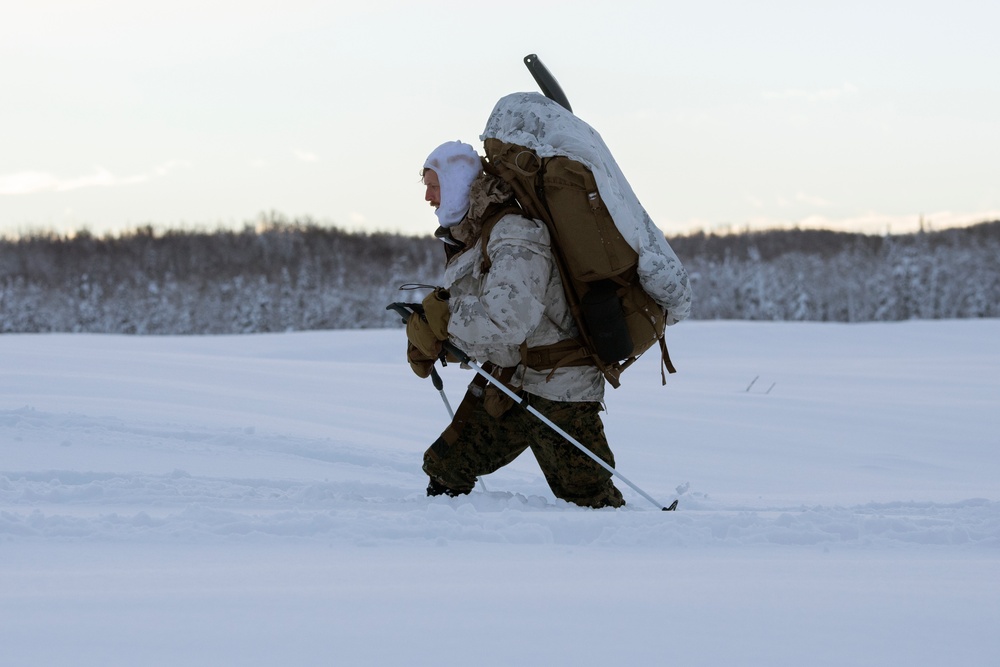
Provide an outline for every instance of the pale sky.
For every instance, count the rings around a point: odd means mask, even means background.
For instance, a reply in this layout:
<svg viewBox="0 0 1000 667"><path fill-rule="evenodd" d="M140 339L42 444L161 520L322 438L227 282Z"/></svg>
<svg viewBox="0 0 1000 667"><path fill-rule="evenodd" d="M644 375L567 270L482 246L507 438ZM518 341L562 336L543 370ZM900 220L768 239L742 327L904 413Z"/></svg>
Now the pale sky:
<svg viewBox="0 0 1000 667"><path fill-rule="evenodd" d="M460 139L481 149L480 133L497 98L512 92L537 89L521 58L536 52L560 82L576 113L601 133L651 217L666 233L796 225L881 233L910 231L922 216L933 229L1000 218L1000 3L995 0L786 2L548 1L313 2L305 0L147 0L0 0L0 235L38 229L103 233L148 224L161 229L242 225L269 211L357 230L429 234L437 225L418 178L424 157L441 142Z"/></svg>

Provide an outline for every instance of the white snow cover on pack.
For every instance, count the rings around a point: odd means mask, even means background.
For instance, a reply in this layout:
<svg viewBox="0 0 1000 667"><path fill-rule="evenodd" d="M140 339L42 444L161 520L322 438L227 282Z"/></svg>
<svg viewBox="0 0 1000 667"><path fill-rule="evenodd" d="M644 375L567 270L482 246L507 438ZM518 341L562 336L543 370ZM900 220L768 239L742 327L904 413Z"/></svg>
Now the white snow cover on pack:
<svg viewBox="0 0 1000 667"><path fill-rule="evenodd" d="M638 272L643 289L668 311L668 324L680 321L690 314L692 296L687 274L662 232L655 225L639 201L598 132L578 117L555 102L538 93L522 92L505 96L495 105L480 139L493 138L532 149L541 157L565 156L584 164L593 172L601 196L618 229L629 244L638 254Z"/></svg>

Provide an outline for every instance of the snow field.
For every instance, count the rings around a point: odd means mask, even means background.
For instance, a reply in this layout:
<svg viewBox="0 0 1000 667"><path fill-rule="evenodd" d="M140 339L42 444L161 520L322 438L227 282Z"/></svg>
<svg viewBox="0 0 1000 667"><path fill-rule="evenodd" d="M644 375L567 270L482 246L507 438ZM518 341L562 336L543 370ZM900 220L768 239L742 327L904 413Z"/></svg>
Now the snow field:
<svg viewBox="0 0 1000 667"><path fill-rule="evenodd" d="M622 473L664 504L679 496L680 511L664 514L622 484L629 505L621 510L586 511L553 499L530 455L485 479L485 488L458 499L424 497L421 452L448 420L439 394L405 368L401 330L185 338L66 335L6 335L0 343L0 664L436 664L535 665L678 662L694 665L885 665L992 664L1000 654L1000 463L996 408L1000 403L1000 320L851 325L693 321L670 329L669 345L679 372L662 388L655 358L644 358L607 397L606 428ZM472 373L450 366L442 371L449 400L456 406Z"/></svg>

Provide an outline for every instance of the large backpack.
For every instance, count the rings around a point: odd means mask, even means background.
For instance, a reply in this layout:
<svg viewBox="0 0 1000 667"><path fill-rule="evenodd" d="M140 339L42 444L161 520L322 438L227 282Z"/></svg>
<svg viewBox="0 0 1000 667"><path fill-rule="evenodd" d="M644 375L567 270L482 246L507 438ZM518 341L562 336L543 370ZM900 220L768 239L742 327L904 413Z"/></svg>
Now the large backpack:
<svg viewBox="0 0 1000 667"><path fill-rule="evenodd" d="M686 274L661 233L653 226L596 132L561 106L538 94L522 93L505 97L498 102L484 132L485 168L508 183L525 214L546 224L570 308L582 336L576 351L562 350L562 359L585 357L597 366L614 388L620 385L620 374L655 343L661 351L661 367L674 374L664 339L668 305L664 301L678 302L691 304ZM611 201L604 197L593 167L602 168L603 190L610 193ZM647 252L646 271L640 271L640 254ZM552 137L569 144L568 148L553 145ZM536 358L546 356L546 349L534 350ZM682 308L676 321L688 313ZM654 278L664 285L650 285ZM625 239L623 227L632 239ZM580 143L592 144L582 150ZM670 263L670 271L660 268ZM660 294L660 301L649 292Z"/></svg>

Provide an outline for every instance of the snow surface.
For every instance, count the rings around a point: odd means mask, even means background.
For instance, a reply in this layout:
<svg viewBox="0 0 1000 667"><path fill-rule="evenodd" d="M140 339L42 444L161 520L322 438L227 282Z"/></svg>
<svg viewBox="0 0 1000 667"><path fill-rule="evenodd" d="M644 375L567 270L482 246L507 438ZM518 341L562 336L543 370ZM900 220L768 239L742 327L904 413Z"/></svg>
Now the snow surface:
<svg viewBox="0 0 1000 667"><path fill-rule="evenodd" d="M530 454L485 479L485 487L459 499L425 498L421 453L448 421L440 395L405 367L401 330L317 332L223 337L137 337L90 335L6 335L0 338L0 664L5 665L821 665L991 665L1000 662L1000 320L969 320L866 324L690 322L669 329L669 344L679 372L662 388L656 359L647 355L607 397L606 427L622 473L664 504L679 496L680 510L664 514L626 486L624 510L584 510L553 499ZM472 373L451 365L442 371L451 404L456 406Z"/></svg>

